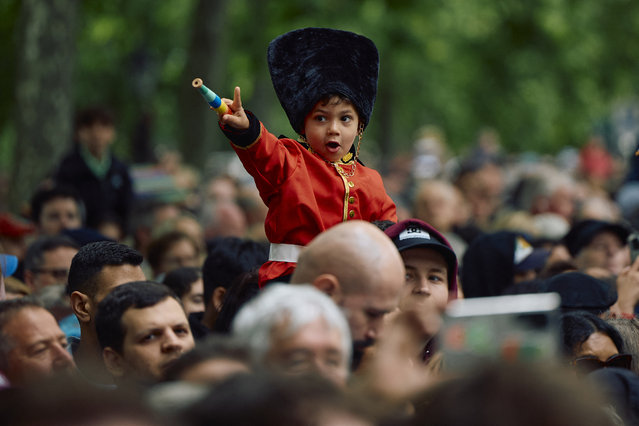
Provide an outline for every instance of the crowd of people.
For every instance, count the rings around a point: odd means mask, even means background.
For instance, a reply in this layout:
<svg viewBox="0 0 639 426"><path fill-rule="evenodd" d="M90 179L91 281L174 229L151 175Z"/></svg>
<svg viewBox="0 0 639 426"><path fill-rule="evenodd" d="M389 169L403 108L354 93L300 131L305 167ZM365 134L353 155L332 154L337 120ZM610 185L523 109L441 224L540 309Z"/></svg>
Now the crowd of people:
<svg viewBox="0 0 639 426"><path fill-rule="evenodd" d="M412 425L628 425L639 424L639 266L632 241L639 220L635 156L628 160L607 150L601 139L593 138L579 151L553 158L507 156L493 131L482 133L472 153L457 157L448 152L441 132L427 127L416 137L414 152L379 165L386 194L366 198L352 186L378 185L374 171L359 164L352 142L365 126L351 128L351 146L331 139L326 155L339 153L335 161L315 160L311 130L331 120L332 108L346 108L340 126L371 116L355 93L347 99L321 98L312 111L324 114L312 124L285 108L293 126L310 144L294 161L311 169L304 178L311 187L314 173L331 173L342 188L337 202L345 205L335 225L324 211L335 196L327 181L301 191L326 191L325 205L288 205L293 196L306 200L271 161L273 153L252 153L251 147L272 137L251 113L244 114L238 90L228 104L235 116L219 120L251 176L232 160L210 173L195 173L175 160L157 161L156 174L138 173L111 153L115 124L112 114L95 107L78 113L72 150L25 201L25 210L0 215L0 424L17 425L205 425L287 424ZM504 339L497 346L483 329L451 331L449 308L477 298L493 298L494 316L522 313L503 309L514 301L531 301L546 293L557 294L559 303L544 316L545 359ZM458 369L450 357L473 346L484 356L466 351L473 367ZM176 190L169 195L148 190L159 175ZM259 175L264 166L278 183L273 190L270 177ZM277 38L268 59L278 57ZM260 136L257 144L246 132Z"/></svg>

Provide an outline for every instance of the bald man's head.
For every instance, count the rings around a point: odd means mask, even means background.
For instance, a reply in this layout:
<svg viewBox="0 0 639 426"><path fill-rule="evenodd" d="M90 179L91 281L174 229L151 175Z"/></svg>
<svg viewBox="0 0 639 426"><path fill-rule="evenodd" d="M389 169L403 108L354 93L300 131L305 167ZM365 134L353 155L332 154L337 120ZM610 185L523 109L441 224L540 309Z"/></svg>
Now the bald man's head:
<svg viewBox="0 0 639 426"><path fill-rule="evenodd" d="M339 281L343 291L349 293L367 291L376 286L381 276L396 276L395 281L403 284L404 274L402 259L393 243L384 233L375 226L367 222L361 221L351 221L339 224L321 233L304 248L299 257L296 269L291 279L291 283L312 283L320 276L324 274L334 275Z"/></svg>
<svg viewBox="0 0 639 426"><path fill-rule="evenodd" d="M374 342L381 328L383 317L397 307L401 291L405 281L405 271L401 257L392 241L377 227L365 221L352 221L339 224L320 234L303 249L298 260L296 269L291 279L292 284L310 283L333 298L347 318L355 345L355 358L359 349Z"/></svg>

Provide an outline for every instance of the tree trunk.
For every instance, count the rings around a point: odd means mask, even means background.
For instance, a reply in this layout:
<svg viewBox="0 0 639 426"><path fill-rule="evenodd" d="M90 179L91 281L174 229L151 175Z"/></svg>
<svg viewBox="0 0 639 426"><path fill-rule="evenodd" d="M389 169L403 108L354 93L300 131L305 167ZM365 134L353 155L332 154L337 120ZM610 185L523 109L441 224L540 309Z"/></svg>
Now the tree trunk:
<svg viewBox="0 0 639 426"><path fill-rule="evenodd" d="M72 79L75 49L75 27L78 5L76 0L23 0L18 25L18 44L16 66L17 67L15 93L16 98L15 117L17 142L15 148L9 203L13 209L21 209L39 184L53 169L60 156L69 146L71 139L73 106Z"/></svg>
<svg viewBox="0 0 639 426"><path fill-rule="evenodd" d="M209 152L221 149L227 143L217 128L217 115L209 109L207 104L201 96L191 85L192 79L199 77L203 79L205 85L222 97L233 98L232 88L219 87L225 81L226 65L224 61L227 56L225 50L225 27L227 0L200 0L195 10L194 27L182 84L179 94L180 121L182 129L181 133L180 148L186 162L202 168L205 164Z"/></svg>

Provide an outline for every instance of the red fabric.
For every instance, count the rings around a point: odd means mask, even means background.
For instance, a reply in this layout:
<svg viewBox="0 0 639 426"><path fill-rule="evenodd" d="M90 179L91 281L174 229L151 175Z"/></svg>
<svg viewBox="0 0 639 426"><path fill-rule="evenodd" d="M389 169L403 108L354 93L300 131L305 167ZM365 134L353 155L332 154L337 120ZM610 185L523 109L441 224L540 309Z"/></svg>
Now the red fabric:
<svg viewBox="0 0 639 426"><path fill-rule="evenodd" d="M36 230L33 224L27 223L15 218L8 213L4 213L0 215L0 235L5 236L11 238L19 238L32 233Z"/></svg>
<svg viewBox="0 0 639 426"><path fill-rule="evenodd" d="M268 209L265 225L266 236L271 243L306 245L319 233L343 221L357 219L366 221L387 220L397 221L395 204L386 193L379 173L358 163L354 176L347 178L342 177L333 166L292 139L278 139L261 125L261 132L256 142L246 148L232 145L249 174L253 176L261 197ZM260 268L259 275L260 287L268 281L293 272L295 263L269 261ZM341 165L346 172L351 171L352 163Z"/></svg>
<svg viewBox="0 0 639 426"><path fill-rule="evenodd" d="M581 168L584 174L592 177L606 179L610 177L614 170L614 164L611 154L600 144L595 142L591 142L582 148L579 155L580 155Z"/></svg>

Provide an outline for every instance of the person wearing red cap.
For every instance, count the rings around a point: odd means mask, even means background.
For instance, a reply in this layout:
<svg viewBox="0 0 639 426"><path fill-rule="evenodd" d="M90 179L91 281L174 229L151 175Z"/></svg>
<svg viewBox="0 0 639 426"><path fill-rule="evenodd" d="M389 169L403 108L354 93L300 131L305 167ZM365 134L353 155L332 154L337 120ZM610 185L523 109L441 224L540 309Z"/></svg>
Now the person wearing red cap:
<svg viewBox="0 0 639 426"><path fill-rule="evenodd" d="M442 321L441 317L446 308L448 301L457 298L457 258L450 244L437 230L427 223L417 219L407 219L385 229L386 235L390 237L400 253L406 270L406 280L399 304L400 311L413 313L418 319L424 341L423 360L428 361L432 355L434 343L433 338L439 330Z"/></svg>
<svg viewBox="0 0 639 426"><path fill-rule="evenodd" d="M18 269L15 273L15 277L22 281L23 279L23 273L22 262L25 256L27 248L27 243L29 236L35 232L35 226L9 213L0 214L0 246L3 253L13 255L17 257L20 263Z"/></svg>

